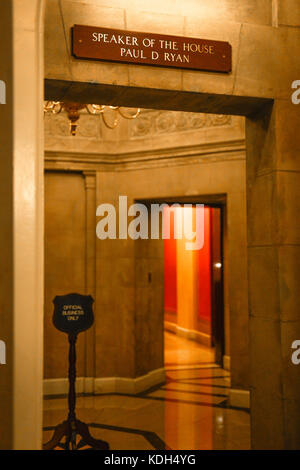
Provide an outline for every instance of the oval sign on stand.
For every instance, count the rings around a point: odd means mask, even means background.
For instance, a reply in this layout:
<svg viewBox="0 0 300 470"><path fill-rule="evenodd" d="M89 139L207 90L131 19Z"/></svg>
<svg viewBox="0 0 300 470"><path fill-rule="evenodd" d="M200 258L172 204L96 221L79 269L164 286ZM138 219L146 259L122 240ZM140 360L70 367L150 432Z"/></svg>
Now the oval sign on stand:
<svg viewBox="0 0 300 470"><path fill-rule="evenodd" d="M56 328L61 331L70 334L76 334L85 331L91 327L94 321L94 316L92 306L94 300L89 294L88 296L74 293L62 296L56 296L53 301L54 305L53 322Z"/></svg>

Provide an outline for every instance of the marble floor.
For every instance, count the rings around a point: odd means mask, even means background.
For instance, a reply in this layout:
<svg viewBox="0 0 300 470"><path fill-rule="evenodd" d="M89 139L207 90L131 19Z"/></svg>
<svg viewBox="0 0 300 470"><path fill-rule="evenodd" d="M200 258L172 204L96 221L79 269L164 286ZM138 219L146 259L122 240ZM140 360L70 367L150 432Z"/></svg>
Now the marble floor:
<svg viewBox="0 0 300 470"><path fill-rule="evenodd" d="M96 438L108 441L112 450L161 450L166 449L181 450L214 449L250 449L250 413L246 410L234 409L227 404L227 397L230 384L230 376L228 372L214 364L214 355L212 350L194 342L179 338L171 333L165 333L165 362L167 381L161 386L135 396L116 394L97 396L84 396L77 399L77 417L90 425L90 432ZM67 398L58 398L44 400L44 442L49 440L53 432L53 427L66 418L67 408Z"/></svg>

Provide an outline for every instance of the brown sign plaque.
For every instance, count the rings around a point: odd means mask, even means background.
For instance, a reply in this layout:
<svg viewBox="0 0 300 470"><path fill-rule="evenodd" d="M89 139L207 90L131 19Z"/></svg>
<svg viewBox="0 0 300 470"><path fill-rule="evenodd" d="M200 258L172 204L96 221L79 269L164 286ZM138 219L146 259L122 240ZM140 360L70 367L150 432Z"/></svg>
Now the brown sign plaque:
<svg viewBox="0 0 300 470"><path fill-rule="evenodd" d="M75 25L72 29L72 53L76 58L117 62L131 64L150 65L155 66L228 73L232 71L232 46L227 42L156 34L127 31L81 25Z"/></svg>

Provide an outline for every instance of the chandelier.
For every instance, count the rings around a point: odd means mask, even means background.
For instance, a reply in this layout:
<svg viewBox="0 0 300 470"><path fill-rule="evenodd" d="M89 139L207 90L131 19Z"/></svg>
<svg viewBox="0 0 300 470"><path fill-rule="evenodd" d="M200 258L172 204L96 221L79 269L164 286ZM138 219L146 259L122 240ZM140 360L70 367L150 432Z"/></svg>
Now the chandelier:
<svg viewBox="0 0 300 470"><path fill-rule="evenodd" d="M136 119L142 110L138 107L134 113L127 113L124 108L117 106L112 106L93 104L84 104L72 102L48 101L44 105L44 113L59 114L62 110L66 112L68 116L70 128L70 134L75 137L81 110L86 109L90 115L101 115L103 122L108 129L115 129L118 124L120 116L126 119ZM113 112L113 119L111 123L107 118L107 112Z"/></svg>

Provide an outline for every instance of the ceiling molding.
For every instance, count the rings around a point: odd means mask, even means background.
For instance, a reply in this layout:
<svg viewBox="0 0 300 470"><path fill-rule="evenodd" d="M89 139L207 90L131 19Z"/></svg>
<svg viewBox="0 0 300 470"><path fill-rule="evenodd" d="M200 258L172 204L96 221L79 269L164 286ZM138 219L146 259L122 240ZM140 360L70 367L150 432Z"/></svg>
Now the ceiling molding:
<svg viewBox="0 0 300 470"><path fill-rule="evenodd" d="M155 150L150 150L121 153L102 153L96 154L77 152L45 151L45 168L49 170L53 169L57 170L68 171L72 170L77 171L95 170L104 171L121 171L134 169L183 165L202 163L208 163L233 160L244 160L246 147L244 139L240 139L231 141L196 145Z"/></svg>

